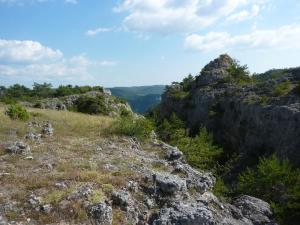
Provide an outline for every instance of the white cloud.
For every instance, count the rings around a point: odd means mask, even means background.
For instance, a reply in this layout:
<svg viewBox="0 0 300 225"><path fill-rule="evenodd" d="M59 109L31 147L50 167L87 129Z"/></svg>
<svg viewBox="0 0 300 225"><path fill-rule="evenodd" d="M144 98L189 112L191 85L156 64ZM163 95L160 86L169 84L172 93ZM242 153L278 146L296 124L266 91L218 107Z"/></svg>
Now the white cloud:
<svg viewBox="0 0 300 225"><path fill-rule="evenodd" d="M53 80L57 79L70 80L74 79L79 80L92 79L93 77L91 70L95 69L99 70L102 67L113 66L117 64L117 61L102 60L104 61L92 60L90 59L83 54L67 58L63 57L63 53L59 50L54 50L48 47L44 46L38 42L32 41L4 40L0 40L0 77L8 76L13 77L27 78L37 80Z"/></svg>
<svg viewBox="0 0 300 225"><path fill-rule="evenodd" d="M163 34L193 32L198 31L213 24L219 20L231 17L232 19L237 18L248 17L250 13L253 16L258 14L260 5L266 4L267 0L187 0L123 0L114 10L117 12L127 12L130 14L124 18L123 22L125 27L131 30L143 32L155 32ZM253 5L257 5L254 8Z"/></svg>
<svg viewBox="0 0 300 225"><path fill-rule="evenodd" d="M187 36L185 40L185 48L187 49L201 51L227 50L232 49L264 49L268 48L279 49L300 48L300 25L289 25L280 27L276 29L266 30L255 30L250 33L246 34L238 35L231 35L225 32L211 32L205 35L201 35L195 34Z"/></svg>
<svg viewBox="0 0 300 225"><path fill-rule="evenodd" d="M57 60L63 57L63 53L59 50L55 50L48 47L46 47L42 45L38 42L31 41L29 40L25 41L11 40L6 40L0 39L0 64L1 62L12 63L18 63L35 62L42 61Z"/></svg>
<svg viewBox="0 0 300 225"><path fill-rule="evenodd" d="M95 36L100 33L109 32L114 30L111 28L107 28L99 27L101 28L91 29L93 30L88 30L86 33L87 36Z"/></svg>
<svg viewBox="0 0 300 225"><path fill-rule="evenodd" d="M251 11L249 10L243 10L236 13L231 14L228 18L227 16L227 21L234 22L240 22L245 20L250 19L257 16L259 14L260 10L260 6L256 4L254 6L253 4Z"/></svg>

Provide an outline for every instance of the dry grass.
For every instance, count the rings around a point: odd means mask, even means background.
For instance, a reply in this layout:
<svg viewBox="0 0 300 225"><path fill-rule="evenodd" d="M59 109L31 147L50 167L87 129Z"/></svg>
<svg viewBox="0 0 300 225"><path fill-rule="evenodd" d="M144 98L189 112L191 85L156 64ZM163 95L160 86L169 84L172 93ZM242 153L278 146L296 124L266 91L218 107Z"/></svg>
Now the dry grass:
<svg viewBox="0 0 300 225"><path fill-rule="evenodd" d="M39 109L35 109L29 108L28 111L33 115L31 119L42 122L43 121L55 121L54 125L57 135L67 135L85 137L90 137L91 134L95 136L100 136L105 135L105 131L112 123L114 119L106 116L98 116L90 115L79 113L66 111L46 110ZM17 131L18 136L23 136L27 129L26 122L16 120L12 120L7 116L5 114L5 106L0 107L0 121L1 119L0 129L1 137L4 133L7 139L7 134L9 134L15 130Z"/></svg>

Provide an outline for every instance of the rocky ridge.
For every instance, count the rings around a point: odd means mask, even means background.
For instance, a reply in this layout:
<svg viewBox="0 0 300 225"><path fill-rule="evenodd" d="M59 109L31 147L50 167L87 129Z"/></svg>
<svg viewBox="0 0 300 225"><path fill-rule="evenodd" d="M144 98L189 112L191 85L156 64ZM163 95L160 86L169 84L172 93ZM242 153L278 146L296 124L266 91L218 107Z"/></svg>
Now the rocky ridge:
<svg viewBox="0 0 300 225"><path fill-rule="evenodd" d="M38 141L18 137L18 142L11 143L21 149L30 148L19 155L14 152L8 151L1 155L0 176L1 185L0 190L0 224L6 225L67 224L92 224L99 225L122 224L175 225L216 224L275 225L269 204L261 200L248 196L242 196L234 200L232 204L221 202L212 192L216 179L209 173L196 170L185 163L182 153L176 148L155 139L155 133L151 142L141 143L136 138L98 136L94 138L90 132L85 138L77 136L61 135L61 129L67 127L67 123L60 127L55 119L47 122L34 121L25 126L26 130L33 130L38 135L40 129L41 135L47 127L47 136ZM28 183L19 179L33 176L35 180ZM47 176L50 181L46 181Z"/></svg>
<svg viewBox="0 0 300 225"><path fill-rule="evenodd" d="M255 76L258 81L254 81L244 85L237 85L230 81L232 79L229 70L235 61L229 56L225 54L214 60L204 67L202 71L191 84L191 88L185 92L182 85L178 84L169 87L162 97L162 101L159 109L160 115L164 118L168 118L172 113L176 113L181 118L185 121L187 126L192 132L196 133L200 127L204 126L213 132L216 141L227 148L238 152L241 158L242 164L248 161L255 160L260 156L268 156L275 152L280 158L287 158L296 165L300 165L300 96L296 93L296 88L300 80L300 68L292 68L279 71L283 75L265 79L265 74ZM278 94L275 90L282 87L286 93ZM174 92L185 93L182 98L173 94Z"/></svg>

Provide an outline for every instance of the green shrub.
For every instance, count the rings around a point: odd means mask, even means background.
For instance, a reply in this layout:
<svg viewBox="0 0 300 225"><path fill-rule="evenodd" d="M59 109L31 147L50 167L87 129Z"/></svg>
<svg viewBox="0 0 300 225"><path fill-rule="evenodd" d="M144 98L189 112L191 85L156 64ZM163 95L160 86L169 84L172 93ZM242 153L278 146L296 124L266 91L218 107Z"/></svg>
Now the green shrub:
<svg viewBox="0 0 300 225"><path fill-rule="evenodd" d="M199 133L197 136L190 138L184 138L180 140L178 140L177 146L185 153L188 163L194 167L202 169L211 169L215 167L216 167L218 160L222 153L222 149L215 145L214 146L213 140L213 136L205 129L207 128L201 128Z"/></svg>
<svg viewBox="0 0 300 225"><path fill-rule="evenodd" d="M200 129L200 132L194 137L190 137L183 121L178 118L174 113L169 120L165 119L157 126L157 130L160 138L174 146L177 146L185 155L187 162L194 167L201 169L211 169L217 167L218 161L223 152L222 149L217 146L213 144L213 136L204 127Z"/></svg>
<svg viewBox="0 0 300 225"><path fill-rule="evenodd" d="M226 185L220 176L216 176L216 183L213 189L213 191L214 195L218 197L221 200L227 202L230 200L230 195L229 197L230 191L230 190Z"/></svg>
<svg viewBox="0 0 300 225"><path fill-rule="evenodd" d="M290 81L287 81L283 82L279 84L277 84L274 88L273 95L276 96L284 96L288 94L292 89L292 85Z"/></svg>
<svg viewBox="0 0 300 225"><path fill-rule="evenodd" d="M132 112L125 107L126 106L121 106L120 112L120 116L123 117L127 117L131 116Z"/></svg>
<svg viewBox="0 0 300 225"><path fill-rule="evenodd" d="M80 96L76 102L77 111L79 112L91 114L99 114L108 115L109 111L105 103L104 98L105 97L99 96L95 97L89 96Z"/></svg>
<svg viewBox="0 0 300 225"><path fill-rule="evenodd" d="M250 170L249 168L240 175L237 188L238 193L248 194L265 200L266 201L270 202L274 212L281 224L295 225L299 224L300 218L300 173L299 169L293 169L288 160L280 160L274 155L269 158L261 158L256 168Z"/></svg>
<svg viewBox="0 0 300 225"><path fill-rule="evenodd" d="M151 133L154 129L152 122L144 117L136 118L132 116L127 116L129 117L121 117L116 120L113 124L111 130L116 134L129 136L136 137L142 140L144 140L150 138Z"/></svg>
<svg viewBox="0 0 300 225"><path fill-rule="evenodd" d="M13 105L9 105L11 106L6 110L5 114L6 113L11 119L16 120L21 120L25 121L29 119L30 118L30 114L28 113L26 109L21 106L17 104Z"/></svg>
<svg viewBox="0 0 300 225"><path fill-rule="evenodd" d="M249 77L250 73L247 65L240 65L238 61L234 61L233 65L228 69L228 72L230 76L229 79L229 81L241 86L250 83L252 80L250 76Z"/></svg>

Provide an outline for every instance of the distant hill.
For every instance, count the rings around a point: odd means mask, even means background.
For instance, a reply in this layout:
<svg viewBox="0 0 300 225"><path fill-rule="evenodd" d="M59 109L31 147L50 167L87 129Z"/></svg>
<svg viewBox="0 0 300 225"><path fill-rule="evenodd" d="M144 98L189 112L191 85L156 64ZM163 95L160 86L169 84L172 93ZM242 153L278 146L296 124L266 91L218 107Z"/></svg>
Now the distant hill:
<svg viewBox="0 0 300 225"><path fill-rule="evenodd" d="M155 85L151 86L147 86L127 87L121 87L109 88L113 95L126 99L129 103L134 111L139 113L143 113L147 111L150 108L159 103L161 99L161 95L165 90L165 85Z"/></svg>

